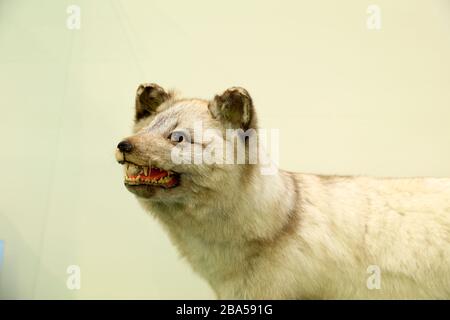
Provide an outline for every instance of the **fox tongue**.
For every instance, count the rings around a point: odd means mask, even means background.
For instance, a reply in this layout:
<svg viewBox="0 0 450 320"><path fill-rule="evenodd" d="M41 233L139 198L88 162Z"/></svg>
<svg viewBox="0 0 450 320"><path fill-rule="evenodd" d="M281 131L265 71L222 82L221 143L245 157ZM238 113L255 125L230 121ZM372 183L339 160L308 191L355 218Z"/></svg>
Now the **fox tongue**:
<svg viewBox="0 0 450 320"><path fill-rule="evenodd" d="M144 172L144 174L142 174L140 175L153 180L158 180L168 175L168 172L157 168L151 168L146 176Z"/></svg>

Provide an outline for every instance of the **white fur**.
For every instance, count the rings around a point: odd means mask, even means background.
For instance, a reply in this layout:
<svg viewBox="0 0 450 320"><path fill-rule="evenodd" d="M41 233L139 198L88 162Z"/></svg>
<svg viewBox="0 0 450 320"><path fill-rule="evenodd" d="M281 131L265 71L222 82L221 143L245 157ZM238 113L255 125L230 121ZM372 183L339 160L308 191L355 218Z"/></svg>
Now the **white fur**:
<svg viewBox="0 0 450 320"><path fill-rule="evenodd" d="M325 176L289 173L281 170L274 175L261 175L259 165L175 165L170 158L171 144L165 140L176 123L179 128L192 128L195 121L202 120L206 128L224 129L214 112L222 110L217 104L227 99L231 93L245 95L241 100L249 104L244 112L246 117L254 110L247 92L234 88L215 99L213 104L196 99L178 101L172 98L162 104L153 115L136 123L134 136L128 138L134 145L133 151L127 154L127 160L142 165L153 163L182 174L182 184L171 190L155 189L151 197L139 198L140 203L160 220L180 252L190 263L194 269L208 281L219 297L228 299L247 298L255 299L302 298L340 299L345 298L450 298L450 179L424 178L405 179ZM381 271L381 287L377 289L367 285L373 274L369 274L373 265ZM255 114L245 122L255 125ZM118 161L125 160L119 152ZM235 99L224 103L236 103Z"/></svg>
<svg viewBox="0 0 450 320"><path fill-rule="evenodd" d="M319 176L303 174L297 175L300 198L296 197L284 172L276 176L259 176L254 180L248 193L235 196L245 200L233 204L235 212L227 215L237 218L229 221L236 238L213 240L219 229L229 227L222 222L214 223L214 218L209 221L203 235L196 233L181 221L178 229L168 223L170 233L175 243L197 271L208 280L220 298L446 298L450 298L450 179L380 179L364 177L329 177L324 179ZM251 242L252 238L265 237L278 232L288 220L286 216L293 203L297 201L299 219L295 233L286 235L280 240L266 245ZM377 265L381 271L381 288L370 290L366 284L368 277L367 268L371 265ZM217 206L211 205L203 209L206 215L217 216ZM154 210L148 201L140 200L147 209ZM242 234L246 234L249 239L241 239Z"/></svg>

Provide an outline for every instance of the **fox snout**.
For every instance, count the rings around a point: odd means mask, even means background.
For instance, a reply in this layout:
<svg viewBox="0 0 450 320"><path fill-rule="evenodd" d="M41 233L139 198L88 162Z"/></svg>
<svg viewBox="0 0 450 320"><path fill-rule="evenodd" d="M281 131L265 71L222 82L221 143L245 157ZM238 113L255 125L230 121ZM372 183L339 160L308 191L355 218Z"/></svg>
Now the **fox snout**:
<svg viewBox="0 0 450 320"><path fill-rule="evenodd" d="M130 141L126 140L122 140L117 146L120 152L124 153L128 153L132 151L133 147L133 145Z"/></svg>
<svg viewBox="0 0 450 320"><path fill-rule="evenodd" d="M132 163L143 166L144 165L148 166L151 162L166 167L172 167L171 154L171 147L173 147L170 141L166 141L163 136L157 133L149 133L148 131L143 133L139 133L122 139L118 144L115 152L116 160L121 164L128 163Z"/></svg>
<svg viewBox="0 0 450 320"><path fill-rule="evenodd" d="M117 148L115 154L116 159L119 164L124 164L125 162L125 155L130 153L133 149L133 144L128 140L122 140L117 146Z"/></svg>

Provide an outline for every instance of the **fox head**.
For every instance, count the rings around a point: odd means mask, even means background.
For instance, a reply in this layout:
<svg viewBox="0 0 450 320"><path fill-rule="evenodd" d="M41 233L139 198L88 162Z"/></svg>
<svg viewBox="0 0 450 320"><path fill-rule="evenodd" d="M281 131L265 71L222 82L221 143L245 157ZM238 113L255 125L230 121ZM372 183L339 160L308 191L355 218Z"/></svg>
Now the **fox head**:
<svg viewBox="0 0 450 320"><path fill-rule="evenodd" d="M249 163L249 141L256 135L257 123L253 103L249 93L243 88L233 87L209 100L179 98L172 92L168 92L156 84L141 84L137 90L135 104L135 122L132 135L122 140L118 145L116 151L116 159L124 168L125 174L124 181L126 188L141 200L157 203L195 203L201 200L224 196L224 192L236 190L251 179L254 163ZM234 150L244 150L243 161L238 164L240 155Z"/></svg>

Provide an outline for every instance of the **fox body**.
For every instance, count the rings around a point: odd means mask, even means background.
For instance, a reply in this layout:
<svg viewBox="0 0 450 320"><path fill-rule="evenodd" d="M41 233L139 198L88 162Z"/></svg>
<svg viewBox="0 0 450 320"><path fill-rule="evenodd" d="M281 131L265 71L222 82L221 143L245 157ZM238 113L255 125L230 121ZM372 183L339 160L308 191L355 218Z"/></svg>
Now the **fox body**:
<svg viewBox="0 0 450 320"><path fill-rule="evenodd" d="M244 88L231 88L210 100L182 99L154 84L144 84L137 89L134 134L119 143L115 158L125 167L125 185L137 198L143 208L162 222L174 244L195 270L209 283L220 299L403 299L450 299L450 178L383 178L313 175L278 170L272 174L261 174L260 163L226 164L217 161L213 163L181 163L173 158L173 148L186 147L188 156L195 154L195 149L202 151L216 144L221 148L227 129L249 130L258 128L252 99ZM199 120L204 128L213 129L213 134L206 141L197 141L192 129ZM235 139L232 145L241 144L248 147L247 136ZM246 148L245 160L251 156Z"/></svg>

